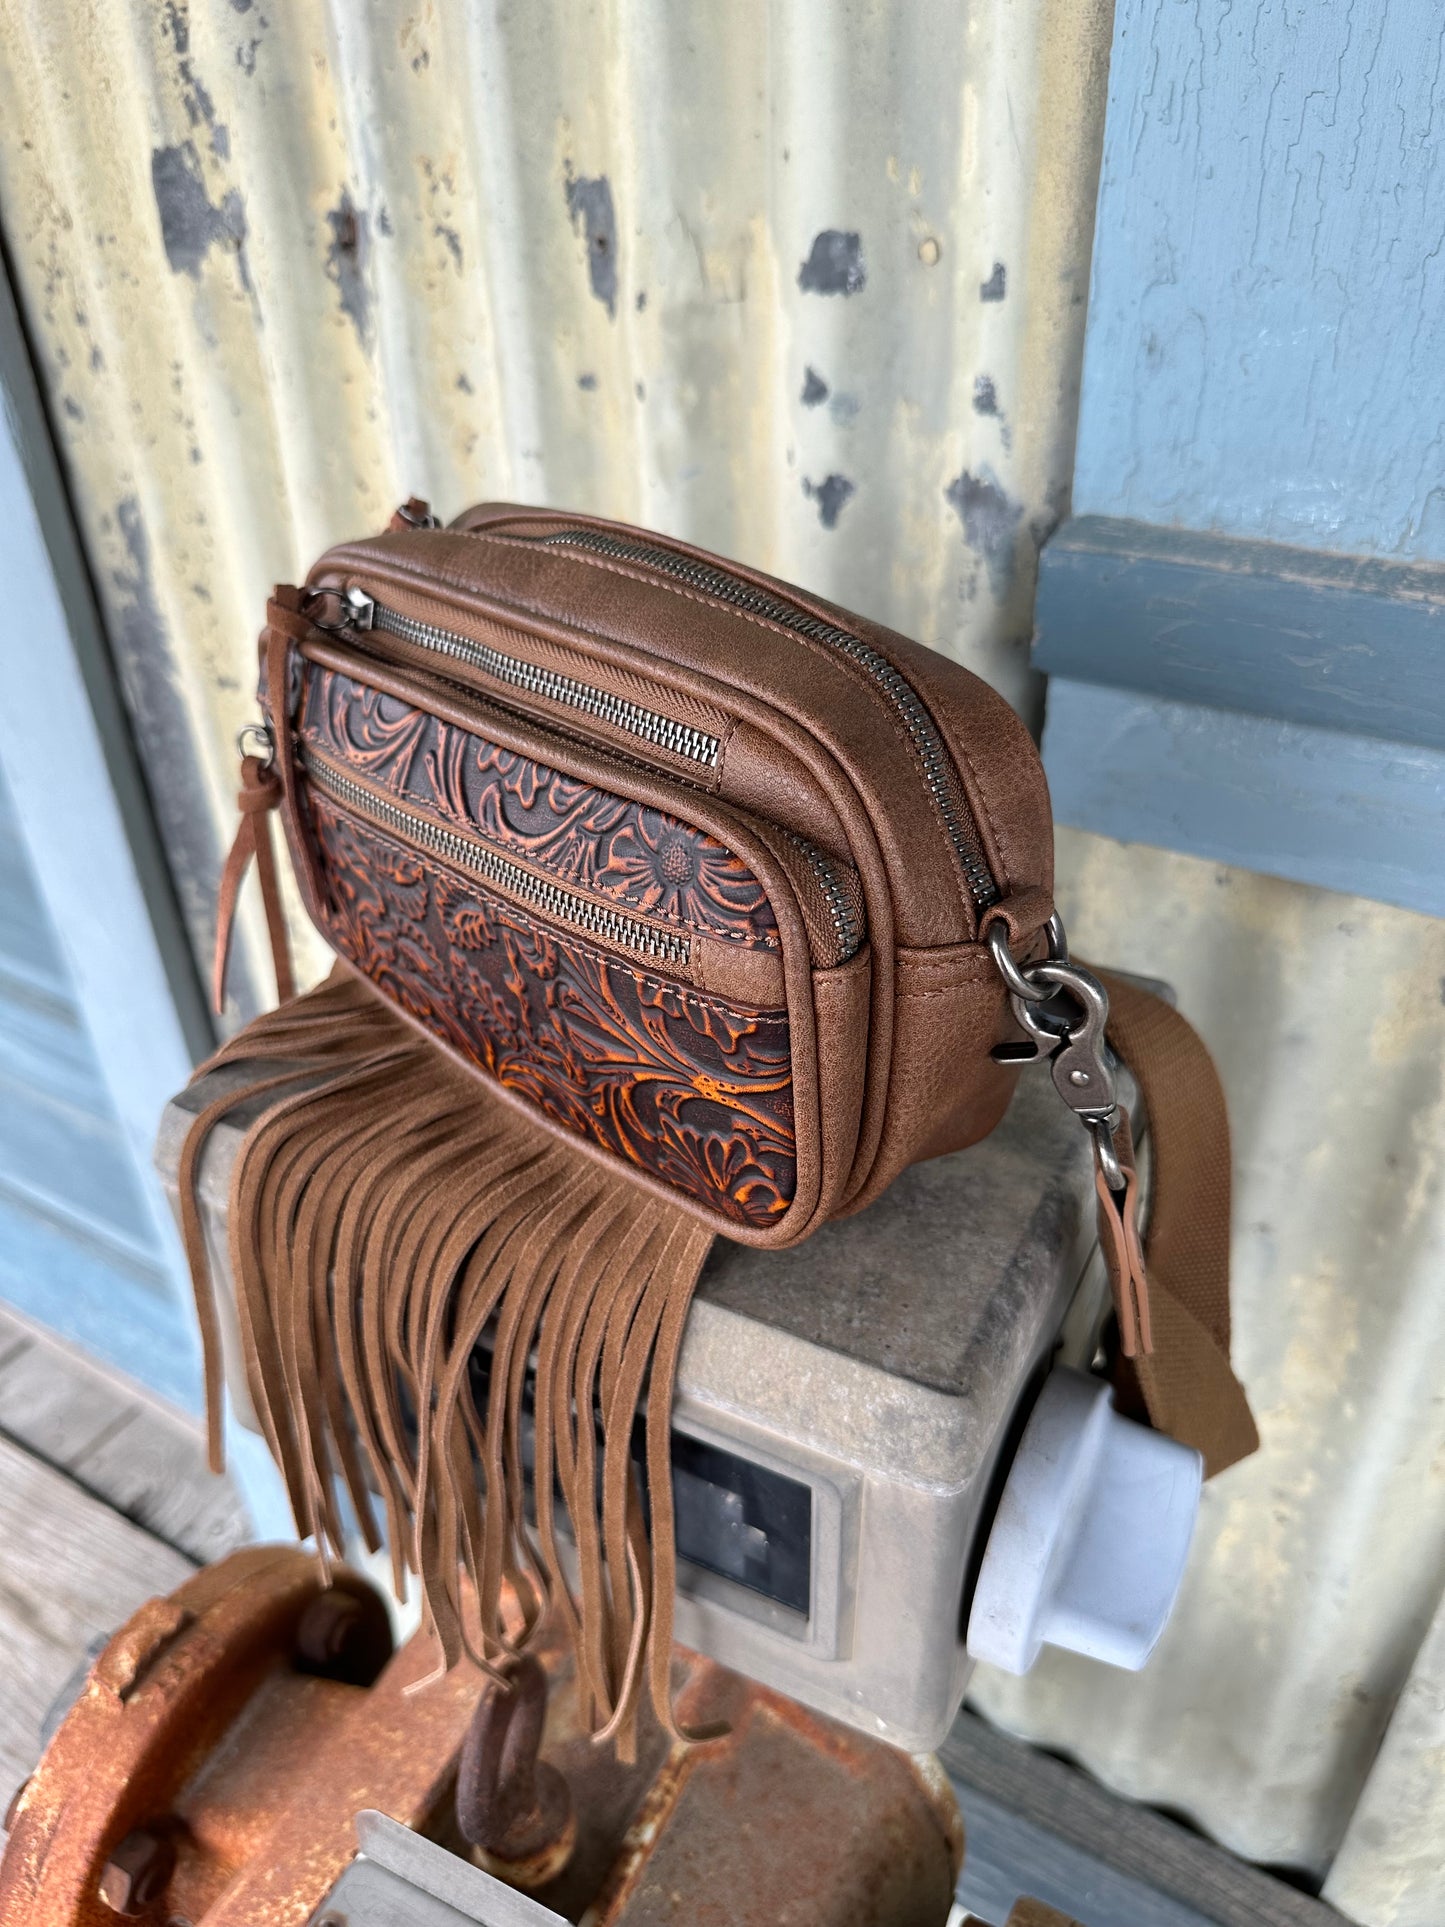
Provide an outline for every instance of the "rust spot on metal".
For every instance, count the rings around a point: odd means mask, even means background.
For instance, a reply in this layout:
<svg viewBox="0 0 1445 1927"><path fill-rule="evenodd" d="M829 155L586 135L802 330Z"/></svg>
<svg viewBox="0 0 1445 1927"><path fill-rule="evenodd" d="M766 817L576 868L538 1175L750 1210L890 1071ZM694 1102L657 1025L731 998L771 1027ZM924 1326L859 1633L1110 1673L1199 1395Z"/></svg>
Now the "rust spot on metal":
<svg viewBox="0 0 1445 1927"><path fill-rule="evenodd" d="M176 1853L174 1843L160 1829L134 1828L113 1849L101 1873L98 1890L104 1904L123 1918L140 1918L151 1913L165 1893L175 1869Z"/></svg>
<svg viewBox="0 0 1445 1927"><path fill-rule="evenodd" d="M95 1664L91 1675L92 1683L123 1701L135 1690L170 1643L190 1622L190 1616L175 1600L158 1598L146 1603L110 1641Z"/></svg>
<svg viewBox="0 0 1445 1927"><path fill-rule="evenodd" d="M348 189L344 188L336 205L325 216L332 237L326 256L326 273L337 291L340 308L352 324L363 349L369 349L372 339L371 291L367 272L370 248L369 226L366 214L355 206Z"/></svg>

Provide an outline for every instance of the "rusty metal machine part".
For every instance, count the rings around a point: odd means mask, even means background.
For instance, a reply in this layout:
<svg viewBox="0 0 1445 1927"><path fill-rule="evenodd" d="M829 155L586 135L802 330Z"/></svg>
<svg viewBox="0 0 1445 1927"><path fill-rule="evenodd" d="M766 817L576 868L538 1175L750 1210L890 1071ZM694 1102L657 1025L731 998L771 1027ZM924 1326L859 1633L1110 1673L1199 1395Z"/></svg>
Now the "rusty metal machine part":
<svg viewBox="0 0 1445 1927"><path fill-rule="evenodd" d="M481 1864L521 1889L539 1889L558 1877L570 1859L576 1842L576 1818L566 1778L540 1755L548 1696L547 1676L538 1658L527 1652L506 1665L507 1685L481 1695L459 1757L456 1808L459 1831L477 1853Z"/></svg>
<svg viewBox="0 0 1445 1927"><path fill-rule="evenodd" d="M726 1726L724 1737L686 1746L644 1720L631 1765L590 1740L569 1645L547 1628L502 1688L466 1666L442 1675L433 1643L420 1635L391 1658L378 1598L355 1574L323 1576L299 1548L247 1548L144 1607L108 1642L14 1807L0 1878L0 1927L108 1927L125 1918L164 1927L535 1927L555 1921L597 1927L873 1927L943 1927L962 1861L963 1829L952 1791L936 1760L902 1754L678 1647L672 1671L678 1718L685 1730ZM1058 1916L1018 1911L1009 1927L1068 1927Z"/></svg>
<svg viewBox="0 0 1445 1927"><path fill-rule="evenodd" d="M725 1720L727 1737L687 1748L645 1725L630 1767L590 1740L566 1643L544 1637L514 1675L523 1685L509 1697L466 1666L440 1675L433 1644L418 1636L362 1685L375 1627L369 1588L346 1572L324 1587L314 1559L295 1548L248 1548L193 1578L170 1599L151 1601L109 1642L18 1801L0 1877L0 1927L111 1927L120 1918L178 1927L298 1927L336 1912L331 1898L357 1857L356 1814L373 1807L443 1851L444 1862L475 1874L457 1818L457 1771L467 1764L462 1803L468 1828L522 1858L536 1832L557 1831L561 1785L572 1809L566 1865L535 1869L537 1904L590 1927L640 1927L674 1920L742 1927L788 1918L822 1927L926 1927L946 1921L963 1848L958 1811L942 1770L828 1721L679 1648L673 1673L680 1721L689 1728ZM511 1698L507 1714L477 1709Z"/></svg>
<svg viewBox="0 0 1445 1927"><path fill-rule="evenodd" d="M113 1927L118 1917L222 1927L301 1921L354 1853L353 1817L359 1803L380 1805L410 1825L425 1826L446 1806L453 1760L477 1698L474 1682L443 1678L405 1692L428 1673L430 1654L408 1646L369 1685L362 1682L386 1659L374 1613L380 1602L364 1581L341 1571L326 1586L314 1559L293 1546L245 1549L190 1579L170 1598L150 1601L109 1641L18 1800L0 1876L0 1924L13 1927ZM349 1624L351 1634L303 1647L302 1628L319 1618ZM343 1605L316 1606L331 1593L360 1603L359 1616Z"/></svg>

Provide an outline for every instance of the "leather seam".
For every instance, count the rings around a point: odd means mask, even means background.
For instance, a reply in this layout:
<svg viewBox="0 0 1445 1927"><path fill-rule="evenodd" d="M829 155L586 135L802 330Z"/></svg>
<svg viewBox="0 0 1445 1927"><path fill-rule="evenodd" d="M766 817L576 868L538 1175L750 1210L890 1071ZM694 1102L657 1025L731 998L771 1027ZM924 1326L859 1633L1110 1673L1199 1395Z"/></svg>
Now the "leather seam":
<svg viewBox="0 0 1445 1927"><path fill-rule="evenodd" d="M970 986L960 983L898 992L896 999L898 1003L934 999L955 994L959 990Z"/></svg>

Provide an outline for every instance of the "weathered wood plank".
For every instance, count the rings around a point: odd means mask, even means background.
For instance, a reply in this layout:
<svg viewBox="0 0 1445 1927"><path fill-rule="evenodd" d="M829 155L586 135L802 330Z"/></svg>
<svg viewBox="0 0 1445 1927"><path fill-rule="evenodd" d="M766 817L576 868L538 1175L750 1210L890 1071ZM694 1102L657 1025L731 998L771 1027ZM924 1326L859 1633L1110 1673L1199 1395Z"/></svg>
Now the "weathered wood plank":
<svg viewBox="0 0 1445 1927"><path fill-rule="evenodd" d="M135 1385L74 1353L0 1309L0 1432L67 1474L91 1494L186 1555L202 1562L221 1557L250 1536L245 1510L231 1482L208 1472L200 1429L189 1420L151 1400Z"/></svg>
<svg viewBox="0 0 1445 1927"><path fill-rule="evenodd" d="M1090 1927L1346 1927L1341 1915L1150 1810L1119 1798L1081 1772L1010 1738L965 1711L939 1751L956 1788L968 1831L965 1865L959 1892L963 1903L989 1919L1007 1914L1000 1898L1011 1885L1009 1901L1025 1891L1076 1915Z"/></svg>
<svg viewBox="0 0 1445 1927"><path fill-rule="evenodd" d="M7 1793L30 1772L38 1755L40 1726L48 1708L93 1637L116 1629L146 1598L171 1591L194 1570L193 1562L111 1510L63 1475L8 1441L0 1440L0 1652L4 1655L6 1686L0 1697L0 1787Z"/></svg>
<svg viewBox="0 0 1445 1927"><path fill-rule="evenodd" d="M1445 749L1445 567L1358 557L1088 514L1065 524L1041 552L1034 664L1050 674L1168 698Z"/></svg>
<svg viewBox="0 0 1445 1927"><path fill-rule="evenodd" d="M128 1517L202 1564L218 1559L252 1537L244 1508L230 1480L209 1473L200 1436L181 1426L164 1424L140 1407L131 1413L120 1430L98 1441L74 1462L72 1476Z"/></svg>
<svg viewBox="0 0 1445 1927"><path fill-rule="evenodd" d="M83 1370L54 1348L31 1339L0 1364L0 1431L59 1469L70 1470L76 1459L116 1431L131 1415L135 1398L116 1382Z"/></svg>
<svg viewBox="0 0 1445 1927"><path fill-rule="evenodd" d="M68 1341L104 1358L180 1408L199 1403L199 1373L194 1344L171 1284L159 1274L127 1266L113 1243L86 1240L75 1222L50 1222L36 1210L34 1201L7 1190L0 1176L0 1301Z"/></svg>
<svg viewBox="0 0 1445 1927"><path fill-rule="evenodd" d="M1057 678L1050 681L1043 753L1057 821L1128 842L1146 843L1438 916L1445 915L1445 752L1403 742L1388 749L1373 737L1305 726Z"/></svg>

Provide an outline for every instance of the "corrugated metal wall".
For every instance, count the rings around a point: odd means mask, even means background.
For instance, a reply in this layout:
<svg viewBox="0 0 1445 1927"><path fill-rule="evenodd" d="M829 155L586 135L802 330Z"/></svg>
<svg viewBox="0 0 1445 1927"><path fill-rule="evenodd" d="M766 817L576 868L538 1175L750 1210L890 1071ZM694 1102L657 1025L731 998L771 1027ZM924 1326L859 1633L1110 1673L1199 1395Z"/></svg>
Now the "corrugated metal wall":
<svg viewBox="0 0 1445 1927"><path fill-rule="evenodd" d="M416 489L446 511L492 493L546 500L647 521L798 579L963 657L1025 706L1033 554L1067 504L1111 12L1106 0L685 6L417 5L99 0L84 11L0 0L0 214L198 952L206 947L220 846L231 824L232 735L249 713L253 637L266 587ZM1119 1786L1188 1809L1241 1851L1324 1871L1442 1589L1441 1251L1440 930L1404 913L1066 833L1062 903L1087 952L1172 977L1224 1061L1240 1150L1238 1361L1260 1404L1267 1452L1214 1490L1180 1627L1139 1680L1064 1666L1023 1689L983 1683L990 1710L1084 1757ZM1365 1846L1343 1897L1362 1921L1404 1923L1385 1860ZM1381 1760L1418 1788L1421 1720Z"/></svg>
<svg viewBox="0 0 1445 1927"><path fill-rule="evenodd" d="M1035 547L1063 511L1071 460L1111 0L887 4L406 5L105 0L79 8L0 0L0 209L108 618L152 771L159 814L199 952L207 946L219 852L231 829L235 730L252 711L253 641L267 589L337 538L374 528L413 490L449 513L488 495L557 502L654 524L801 580L961 655L1023 698Z"/></svg>

